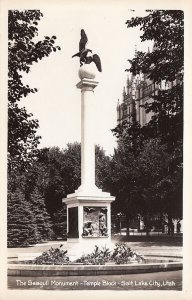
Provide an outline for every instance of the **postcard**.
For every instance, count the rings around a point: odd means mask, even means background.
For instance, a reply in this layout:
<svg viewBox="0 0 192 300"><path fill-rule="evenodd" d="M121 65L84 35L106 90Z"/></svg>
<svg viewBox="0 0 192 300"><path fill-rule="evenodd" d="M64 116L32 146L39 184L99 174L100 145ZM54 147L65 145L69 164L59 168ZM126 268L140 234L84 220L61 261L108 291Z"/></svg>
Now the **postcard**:
<svg viewBox="0 0 192 300"><path fill-rule="evenodd" d="M190 137L189 124L191 115L190 94L190 6L189 1L163 3L120 1L16 1L11 1L1 1L1 117L2 145L1 149L2 195L2 244L1 248L2 284L2 299L33 297L42 298L62 297L73 299L77 296L84 297L150 298L154 296L159 300L165 295L171 299L190 299L191 294L190 281L190 207Z"/></svg>

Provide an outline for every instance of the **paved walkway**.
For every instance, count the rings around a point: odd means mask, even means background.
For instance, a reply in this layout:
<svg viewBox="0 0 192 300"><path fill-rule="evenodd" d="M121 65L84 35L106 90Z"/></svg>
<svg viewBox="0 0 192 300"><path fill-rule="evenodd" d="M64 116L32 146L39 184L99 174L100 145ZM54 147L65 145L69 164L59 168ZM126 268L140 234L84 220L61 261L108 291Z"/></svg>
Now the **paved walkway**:
<svg viewBox="0 0 192 300"><path fill-rule="evenodd" d="M149 242L147 246L142 245L142 242L130 242L129 244L131 248L135 250L138 254L147 255L165 255L178 256L182 256L182 247L180 246L172 246L158 245L154 245L154 244Z"/></svg>
<svg viewBox="0 0 192 300"><path fill-rule="evenodd" d="M179 240L175 239L173 242L172 238L169 242L169 239L165 241L160 239L159 240L155 240L151 239L151 240L146 239L148 240L136 241L129 241L127 242L129 245L131 249L135 250L138 254L145 255L161 255L182 256L182 243L181 239ZM47 250L51 247L55 248L61 245L62 243L64 249L68 250L69 248L66 241L51 241L39 244L38 244L31 247L21 248L8 248L8 256L9 258L18 256L18 254L27 253L41 253ZM114 244L119 241L121 240L117 239L116 239L112 241Z"/></svg>

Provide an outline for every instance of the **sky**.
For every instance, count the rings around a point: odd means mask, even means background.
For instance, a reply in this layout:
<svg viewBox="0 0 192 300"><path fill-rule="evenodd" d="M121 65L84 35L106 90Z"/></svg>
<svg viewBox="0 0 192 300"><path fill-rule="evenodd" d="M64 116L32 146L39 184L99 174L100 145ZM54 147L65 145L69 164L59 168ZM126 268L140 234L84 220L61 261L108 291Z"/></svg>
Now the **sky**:
<svg viewBox="0 0 192 300"><path fill-rule="evenodd" d="M56 35L56 45L61 46L61 51L54 52L31 67L31 72L24 76L23 82L37 88L38 92L30 95L21 102L21 106L25 106L28 112L33 113L35 119L38 119L40 126L37 133L42 137L40 147L48 147L57 146L61 148L65 148L67 143L80 142L80 103L81 99L80 90L75 87L80 80L78 76L79 64L79 59L70 57L78 51L80 36L80 31L83 27L87 35L88 41L87 47L91 49L100 56L103 70L102 73L98 73L95 80L99 81L99 85L95 89L94 97L95 125L93 132L95 139L95 144L99 145L105 150L108 155L112 154L116 145L116 140L111 131L117 124L117 117L116 108L118 99L122 100L123 87L126 83L128 74L124 71L129 66L128 59L133 59L136 44L138 50L147 51L149 45L152 49L152 42L141 42L140 39L141 32L138 28L128 29L125 23L130 17L144 14L144 10L133 12L129 7L119 5L85 6L72 5L63 3L62 5L56 5L49 8L40 9L44 16L38 24L39 33L37 39L42 39L46 36Z"/></svg>

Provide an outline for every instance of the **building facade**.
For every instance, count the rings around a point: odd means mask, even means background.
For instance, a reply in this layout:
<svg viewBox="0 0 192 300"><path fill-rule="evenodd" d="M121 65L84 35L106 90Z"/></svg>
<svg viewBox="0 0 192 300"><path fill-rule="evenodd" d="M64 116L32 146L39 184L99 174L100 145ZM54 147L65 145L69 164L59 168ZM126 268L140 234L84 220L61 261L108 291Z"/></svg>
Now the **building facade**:
<svg viewBox="0 0 192 300"><path fill-rule="evenodd" d="M128 76L126 86L123 87L122 99L121 103L118 99L117 108L117 125L122 124L122 122L126 120L130 122L136 120L142 127L150 121L153 114L152 112L146 113L145 107L141 107L147 103L151 103L154 101L153 98L154 95L157 95L159 90L163 90L171 88L179 83L179 79L172 82L168 82L162 81L158 84L149 79L146 75L141 74L135 76L131 74L131 76Z"/></svg>
<svg viewBox="0 0 192 300"><path fill-rule="evenodd" d="M153 83L147 76L141 75L130 75L127 79L126 87L123 88L122 103L118 99L117 110L117 124L121 124L122 122L126 120L130 122L134 119L142 126L149 122L152 116L152 112L146 113L145 108L141 107L147 103L151 103L153 100L152 96L158 93L158 91L161 87L160 84Z"/></svg>

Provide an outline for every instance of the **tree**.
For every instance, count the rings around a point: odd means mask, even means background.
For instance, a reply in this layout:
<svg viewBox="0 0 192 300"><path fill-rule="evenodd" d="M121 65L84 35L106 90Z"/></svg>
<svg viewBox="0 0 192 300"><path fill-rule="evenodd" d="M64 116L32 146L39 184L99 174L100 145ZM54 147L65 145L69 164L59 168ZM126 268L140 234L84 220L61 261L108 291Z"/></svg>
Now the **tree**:
<svg viewBox="0 0 192 300"><path fill-rule="evenodd" d="M65 181L63 177L61 176L62 172L62 167L64 159L64 155L62 150L57 147L50 148L46 148L40 149L36 161L34 161L27 176L28 180L28 186L30 190L32 187L36 186L41 194L45 199L46 208L52 219L54 213L58 210L60 210L62 206L62 199L66 192Z"/></svg>
<svg viewBox="0 0 192 300"><path fill-rule="evenodd" d="M34 187L37 187L39 193L45 200L46 208L51 217L54 232L56 237L64 236L66 225L66 212L65 207L62 202L63 198L67 197L67 195L74 192L81 184L81 144L76 142L72 144L68 144L66 148L61 150L57 147L47 148L40 149L37 158L24 176L26 183L25 196L33 194ZM109 164L110 160L108 156L106 156L104 150L97 146L96 149L96 182L99 187L106 189L109 175Z"/></svg>
<svg viewBox="0 0 192 300"><path fill-rule="evenodd" d="M36 224L39 236L40 236L41 241L47 240L52 238L53 237L53 233L52 228L51 219L46 209L45 202L45 200L39 192L37 187L35 187L33 192L30 194L29 201L31 205L33 214L34 214L35 218L34 223Z"/></svg>
<svg viewBox="0 0 192 300"><path fill-rule="evenodd" d="M8 247L28 246L35 243L40 241L40 237L37 228L34 215L29 202L27 202L23 193L18 187L14 192L8 192L8 205L7 224L8 236L7 234L8 240Z"/></svg>
<svg viewBox="0 0 192 300"><path fill-rule="evenodd" d="M180 166L180 163L182 155L181 147L179 145L175 150L169 157L167 169L164 177L157 183L156 188L158 194L161 198L160 201L161 205L164 210L164 212L168 214L168 218L172 221L172 218L177 219L182 219L183 204L182 200L183 186L183 169L181 164Z"/></svg>
<svg viewBox="0 0 192 300"><path fill-rule="evenodd" d="M23 84L22 79L23 73L28 73L33 63L38 61L47 56L53 51L61 48L57 46L54 46L56 37L55 36L49 37L46 36L44 40L38 41L35 39L38 34L38 30L37 25L43 15L39 10L26 10L22 11L16 10L9 10L8 15L8 150L9 168L17 168L18 162L21 167L25 168L27 163L30 163L32 158L36 157L37 151L37 147L40 137L36 135L37 129L39 125L37 119L32 119L33 115L26 111L25 107L20 107L18 103L24 97L32 93L38 92L36 88L31 88L27 85Z"/></svg>
<svg viewBox="0 0 192 300"><path fill-rule="evenodd" d="M144 141L146 138L145 133L142 129L140 124L137 121L133 120L133 122L128 121L124 120L122 124L117 125L117 127L111 130L113 134L117 137L118 141L118 148L124 149L126 154L131 153L132 153L135 158L142 150L143 145Z"/></svg>
<svg viewBox="0 0 192 300"><path fill-rule="evenodd" d="M112 131L119 137L118 149L116 150L111 163L111 169L110 173L111 181L110 191L116 196L116 200L112 207L116 213L121 212L125 213L127 220L127 229L129 226L130 220L140 214L145 217L145 224L148 232L150 225L150 216L157 214L161 215L166 214L173 218L181 217L182 212L181 208L182 204L182 168L177 169L176 171L175 166L178 161L179 153L171 154L167 151L167 145L162 143L160 138L148 138L143 134L138 125L133 123L132 126L127 127L126 123ZM176 150L179 152L180 148Z"/></svg>
<svg viewBox="0 0 192 300"><path fill-rule="evenodd" d="M137 74L141 72L145 74L156 84L161 84L163 80L165 83L171 85L167 89L159 91L158 95L154 95L154 101L145 105L146 112L152 111L154 114L151 120L144 128L147 132L147 134L153 137L161 137L162 141L167 143L169 151L173 151L177 144L182 140L183 130L183 83L184 61L184 30L183 11L177 10L155 10L153 11L148 11L148 15L144 17L138 17L132 18L126 22L128 28L139 26L143 33L141 36L141 41L150 40L154 40L154 50L150 53L138 52L135 58L129 61L131 65L130 70L133 74Z"/></svg>
<svg viewBox="0 0 192 300"><path fill-rule="evenodd" d="M30 174L29 172L23 172L19 169L10 171L8 179L8 241L8 245L13 247L18 246L27 246L46 239L49 239L53 234L51 227L50 217L47 212L44 199L41 195L36 187L34 187L33 182L29 180Z"/></svg>
<svg viewBox="0 0 192 300"><path fill-rule="evenodd" d="M36 160L33 160L30 167L24 171L20 169L14 170L10 170L9 182L9 186L8 188L10 195L14 194L19 186L20 190L18 205L15 201L15 210L18 210L17 218L22 217L22 211L20 211L20 204L23 198L28 205L29 205L31 214L33 215L33 226L36 226L39 241L52 238L52 229L55 237L64 238L66 231L66 208L62 201L68 194L72 193L80 186L81 178L81 147L77 142L72 144L68 144L66 148L61 150L57 147L45 148L39 150ZM107 176L109 177L109 157L105 155L104 150L97 146L96 149L96 177L100 187L106 188ZM8 202L8 209L13 209L9 207L12 203Z"/></svg>
<svg viewBox="0 0 192 300"><path fill-rule="evenodd" d="M28 194L32 193L31 192L31 187L37 185L40 192L45 198L46 203L48 210L52 216L58 210L62 208L62 198L66 197L69 194L74 192L80 186L81 182L81 147L80 143L74 142L76 143L68 144L66 148L61 150L57 147L48 148L44 148L39 151L37 159L29 171L27 177ZM106 188L105 183L107 176L109 176L109 164L110 158L106 156L104 150L97 146L95 151L96 155L96 182L98 186L102 188Z"/></svg>
<svg viewBox="0 0 192 300"><path fill-rule="evenodd" d="M146 229L149 230L150 224L149 220L154 214L162 216L167 214L170 220L173 218L182 218L182 167L175 167L179 159L179 153L168 153L166 144L163 144L159 138L151 138L145 139L142 143L142 148L140 143L141 139L139 136L134 140L134 144L129 142L132 140L132 136L129 140L126 133L125 136L121 136L121 140L111 162L110 181L110 190L112 194L116 196L116 200L112 207L116 213L123 212L127 218L127 227L129 227L130 220L139 214L143 216L145 220ZM180 152L180 147L174 152ZM136 149L136 156L134 153L134 149ZM138 153L137 149L141 149Z"/></svg>
<svg viewBox="0 0 192 300"><path fill-rule="evenodd" d="M130 71L136 74L136 73L140 71L145 74L148 74L149 77L156 82L162 82L160 80L173 81L178 77L182 82L183 78L184 38L184 15L183 11L179 10L148 10L148 15L144 17L138 17L132 18L126 22L128 28L139 26L143 33L140 37L141 41L150 40L154 40L154 48L153 52L149 53L138 52L138 55L131 61L131 67Z"/></svg>
<svg viewBox="0 0 192 300"><path fill-rule="evenodd" d="M95 169L96 175L96 186L106 191L110 191L108 189L108 183L110 175L110 169L111 157L107 156L105 153L104 149L102 148L98 145L96 145L95 150Z"/></svg>
<svg viewBox="0 0 192 300"><path fill-rule="evenodd" d="M146 216L155 213L167 213L171 218L175 216L181 216L182 212L182 149L183 127L183 42L184 35L183 20L183 11L159 10L148 11L148 15L144 17L136 17L131 19L126 22L128 28L139 26L143 32L141 36L141 41L150 40L154 40L154 48L151 53L137 52L136 57L129 61L131 65L128 70L134 75L142 73L153 81L156 86L160 86L163 82L167 85L166 89L160 89L153 97L153 101L144 105L146 113L151 112L154 114L151 121L142 127L133 120L132 122L124 122L112 130L118 139L118 148L114 156L113 162L113 184L112 188L116 190L117 199L116 206L120 207L124 207L124 212L127 208L127 216L140 212Z"/></svg>
<svg viewBox="0 0 192 300"><path fill-rule="evenodd" d="M116 196L116 201L112 205L112 210L117 213L122 212L126 215L127 221L127 234L129 234L129 226L131 219L137 216L137 214L141 212L142 208L142 204L140 195L141 191L138 187L138 184L140 176L139 169L137 165L137 158L142 149L142 142L143 136L135 134L139 125L135 123L135 131L131 127L125 128L122 126L118 126L113 132L119 139L118 147L115 151L110 166L110 174L109 185L111 193Z"/></svg>
<svg viewBox="0 0 192 300"><path fill-rule="evenodd" d="M65 149L61 150L57 147L50 148L47 154L47 160L45 164L45 170L47 178L46 186L44 185L45 189L44 190L44 194L46 201L47 208L53 218L53 214L57 212L55 211L61 210L63 206L62 203L62 199L66 197L68 194L72 193L79 187L80 183L80 166L81 162L80 155L80 143L74 143L72 144L68 144Z"/></svg>
<svg viewBox="0 0 192 300"><path fill-rule="evenodd" d="M131 65L130 70L134 74L141 72L145 74L156 84L160 84L164 81L166 85L166 89L159 90L157 94L153 96L154 101L145 105L146 112L153 112L153 116L150 122L143 127L142 129L145 136L155 138L159 136L161 143L165 145L167 153L170 154L166 175L157 185L158 194L160 197L160 201L166 211L170 217L182 215L182 190L183 142L183 84L184 62L184 15L182 10L155 10L153 11L148 11L148 15L144 17L136 17L126 22L128 28L139 26L143 33L141 36L141 41L150 40L154 40L154 50L150 53L138 52L137 56L132 60L130 60Z"/></svg>

